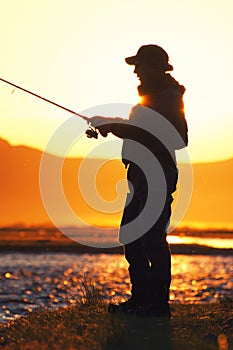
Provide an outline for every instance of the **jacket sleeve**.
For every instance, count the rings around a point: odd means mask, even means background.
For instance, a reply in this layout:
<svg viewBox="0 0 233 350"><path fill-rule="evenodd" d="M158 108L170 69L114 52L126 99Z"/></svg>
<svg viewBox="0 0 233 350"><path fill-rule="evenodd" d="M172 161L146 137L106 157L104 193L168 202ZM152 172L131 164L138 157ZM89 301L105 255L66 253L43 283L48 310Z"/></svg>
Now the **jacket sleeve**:
<svg viewBox="0 0 233 350"><path fill-rule="evenodd" d="M112 118L110 122L106 127L108 132L111 132L116 136L120 138L132 138L134 135L134 129L132 125L130 124L128 119L118 118Z"/></svg>

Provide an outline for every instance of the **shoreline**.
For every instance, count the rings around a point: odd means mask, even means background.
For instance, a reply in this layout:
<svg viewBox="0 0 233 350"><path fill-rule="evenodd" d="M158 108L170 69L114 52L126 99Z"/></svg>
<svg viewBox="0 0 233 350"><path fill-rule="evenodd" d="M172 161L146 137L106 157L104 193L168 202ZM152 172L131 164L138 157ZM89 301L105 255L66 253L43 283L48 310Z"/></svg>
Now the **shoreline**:
<svg viewBox="0 0 233 350"><path fill-rule="evenodd" d="M59 244L55 242L47 241L28 241L26 245L21 241L16 242L8 241L0 241L0 253L21 253L36 254L57 253L80 254L124 254L122 246L113 247L109 248L91 247L83 245L76 243L71 243ZM195 244L170 244L171 254L190 255L216 255L233 256L233 249L214 248L207 246Z"/></svg>
<svg viewBox="0 0 233 350"><path fill-rule="evenodd" d="M93 247L89 245L85 245L77 242L66 236L55 227L27 227L19 226L17 227L0 227L0 253L29 253L40 254L53 253L88 254L123 254L123 248L120 244L118 246L116 229L108 229L106 235L102 236L102 229L91 230L90 228L80 228L80 233L82 237L87 237L87 244L89 238L95 240L95 236L99 241L97 242L93 242ZM178 242L170 242L171 254L196 255L214 255L233 256L233 231L224 229L220 230L215 229L203 230L194 230L187 227L182 229L178 229L171 234L171 236L183 237L218 238L229 238L232 243L226 248L207 246L208 242L202 241L198 242ZM102 237L103 242L105 242L105 248L101 248L101 244L100 237ZM71 227L70 232L74 235L77 229ZM106 237L108 240L110 236L115 240L111 242L105 241Z"/></svg>

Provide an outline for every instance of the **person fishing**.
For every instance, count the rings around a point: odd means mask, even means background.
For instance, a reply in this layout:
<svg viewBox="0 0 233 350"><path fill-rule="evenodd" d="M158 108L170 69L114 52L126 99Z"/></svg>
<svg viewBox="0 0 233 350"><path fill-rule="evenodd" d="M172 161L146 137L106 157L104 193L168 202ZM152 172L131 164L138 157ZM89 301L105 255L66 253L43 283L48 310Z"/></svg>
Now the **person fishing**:
<svg viewBox="0 0 233 350"><path fill-rule="evenodd" d="M176 162L175 150L186 147L188 143L188 130L184 112L183 96L185 91L184 86L180 85L168 72L173 70L167 52L158 45L143 45L138 51L136 55L125 59L126 63L135 66L134 72L139 79L138 93L141 99L140 103L133 107L127 120L120 118L109 118L96 116L89 119L91 125L98 129L101 134L106 137L109 132L123 139L122 160L127 170L127 177L129 188L120 227L120 241L124 247L125 257L129 264L129 271L131 286L131 297L123 303L109 305L109 311L114 313L119 312L144 316L161 316L170 317L169 294L171 279L171 256L169 246L166 239L171 213L172 195L175 191L178 178L178 172ZM141 215L148 206L146 215ZM147 206L149 196L151 205Z"/></svg>
<svg viewBox="0 0 233 350"><path fill-rule="evenodd" d="M84 119L89 123L89 128L86 133L88 137L98 137L96 129L105 137L111 132L118 137L123 139L122 160L127 170L127 176L129 191L127 195L119 232L119 240L123 244L125 257L129 264L129 272L131 284L131 297L123 303L109 305L109 311L144 316L165 316L170 317L169 294L171 279L171 253L166 239L171 213L172 195L175 191L178 178L175 150L188 146L188 130L184 112L183 95L186 89L176 81L168 72L173 70L168 55L164 49L156 45L144 45L138 50L137 55L125 58L126 63L135 67L134 72L139 79L138 93L141 99L139 103L131 109L129 119L117 118L109 118L96 116L91 118L84 116L21 87L1 78L0 80L35 96Z"/></svg>

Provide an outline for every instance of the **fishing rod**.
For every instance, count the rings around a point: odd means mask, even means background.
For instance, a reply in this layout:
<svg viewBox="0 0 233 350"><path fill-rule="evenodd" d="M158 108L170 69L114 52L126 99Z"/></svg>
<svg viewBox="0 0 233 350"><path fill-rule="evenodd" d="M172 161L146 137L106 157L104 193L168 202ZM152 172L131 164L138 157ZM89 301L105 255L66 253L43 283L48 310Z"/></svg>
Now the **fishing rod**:
<svg viewBox="0 0 233 350"><path fill-rule="evenodd" d="M0 82L1 81L12 86L17 89L21 90L38 98L56 106L57 107L62 109L79 117L85 120L89 124L89 128L86 130L86 134L88 138L92 138L93 137L97 139L98 138L98 134L95 128L92 126L91 125L89 121L89 118L74 111L59 104L41 96L37 94L19 86L2 78L0 78Z"/></svg>

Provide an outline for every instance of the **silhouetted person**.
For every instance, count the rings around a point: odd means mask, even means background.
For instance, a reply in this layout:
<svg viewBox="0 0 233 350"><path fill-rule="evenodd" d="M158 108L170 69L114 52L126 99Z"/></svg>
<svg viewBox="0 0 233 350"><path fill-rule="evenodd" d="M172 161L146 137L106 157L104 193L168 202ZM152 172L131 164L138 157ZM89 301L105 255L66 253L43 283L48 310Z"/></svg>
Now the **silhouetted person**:
<svg viewBox="0 0 233 350"><path fill-rule="evenodd" d="M129 189L120 228L120 241L124 246L125 257L129 264L129 271L132 289L130 299L118 305L110 304L108 311L139 315L170 316L169 299L169 291L171 280L171 261L170 250L166 239L169 222L171 214L172 194L176 189L178 174L176 163L175 150L185 147L188 143L187 126L184 114L183 95L186 89L176 81L168 72L172 70L167 53L160 47L156 45L147 45L141 47L135 56L126 58L126 63L135 66L134 72L140 80L138 91L142 101L131 109L129 119L97 117L90 118L91 124L99 130L104 137L110 132L119 137L124 139L122 153L122 160L127 170L127 177L129 185Z"/></svg>

